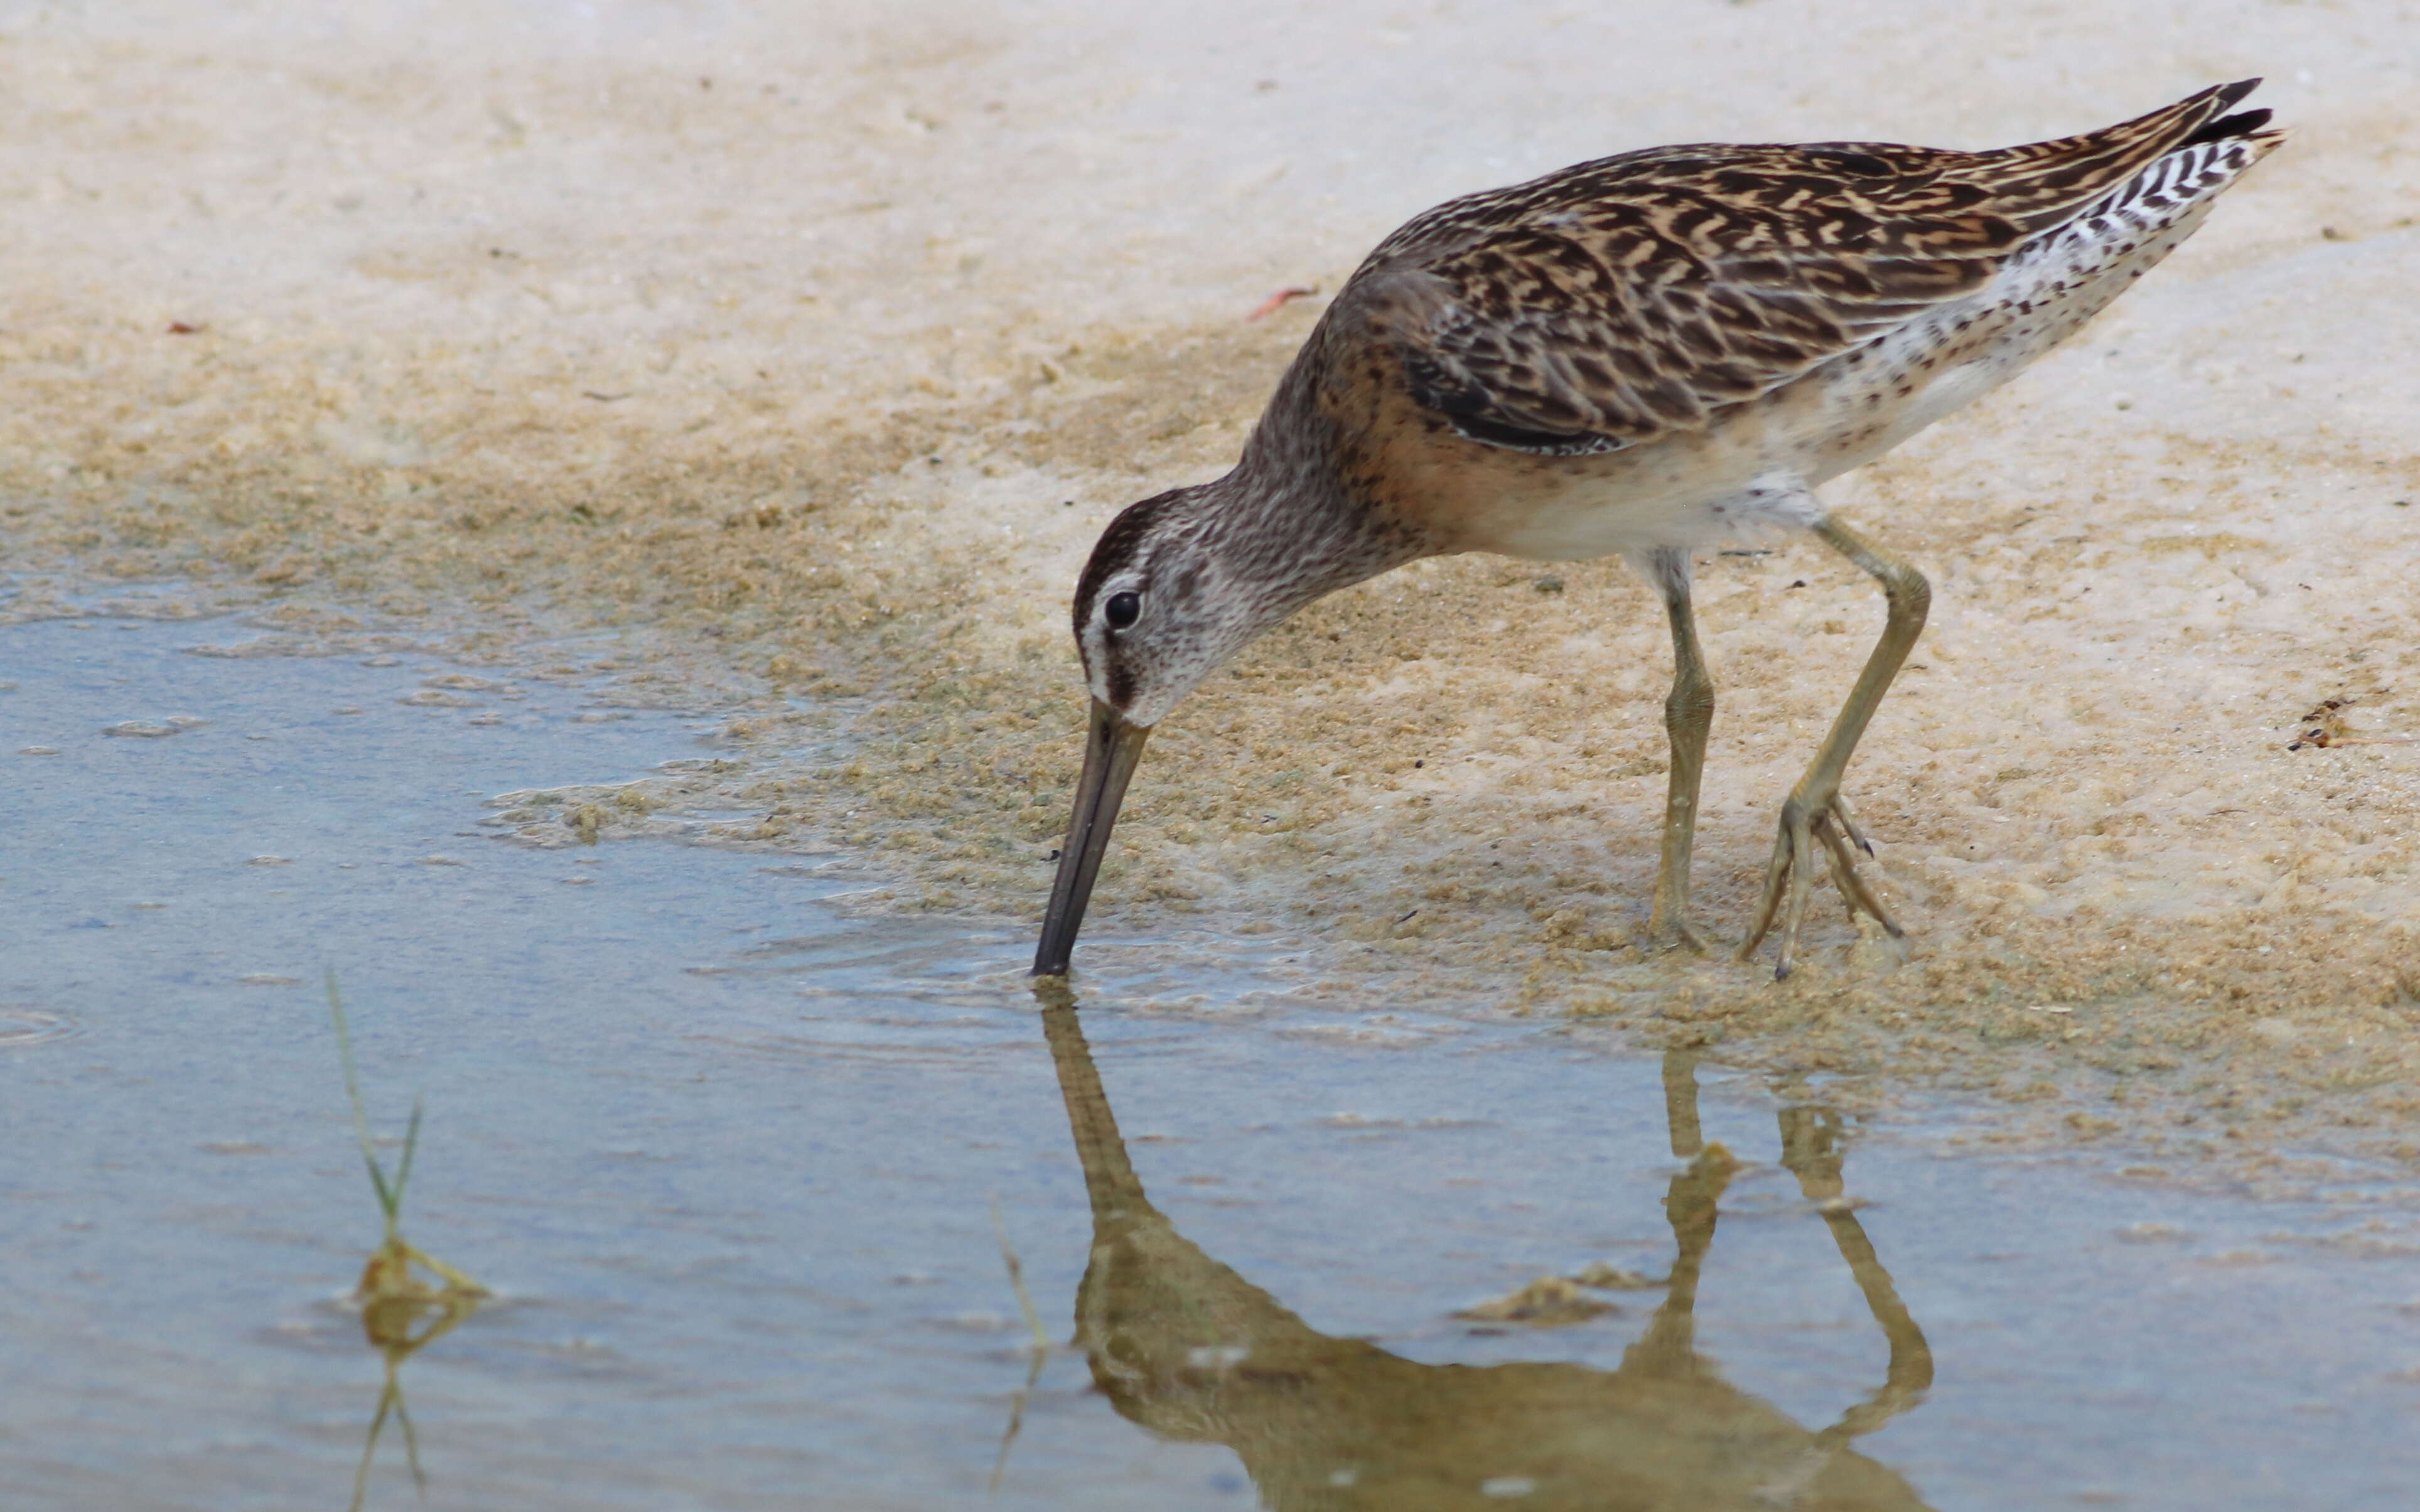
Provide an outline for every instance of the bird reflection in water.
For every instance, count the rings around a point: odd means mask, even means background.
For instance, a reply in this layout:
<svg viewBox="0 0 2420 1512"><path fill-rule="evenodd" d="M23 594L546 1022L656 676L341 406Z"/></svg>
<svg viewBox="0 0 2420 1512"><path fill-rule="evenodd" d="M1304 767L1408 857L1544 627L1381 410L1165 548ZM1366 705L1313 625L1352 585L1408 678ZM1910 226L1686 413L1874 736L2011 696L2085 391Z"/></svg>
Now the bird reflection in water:
<svg viewBox="0 0 2420 1512"><path fill-rule="evenodd" d="M1071 1001L1061 992L1042 1014L1090 1196L1094 1239L1077 1301L1076 1345L1087 1354L1094 1382L1122 1415L1165 1439L1225 1443L1238 1454L1266 1506L1285 1512L1499 1507L1881 1512L1925 1506L1908 1482L1852 1445L1920 1400L1931 1379L1931 1353L1841 1193L1840 1121L1827 1109L1791 1106L1780 1113L1784 1162L1822 1213L1890 1348L1883 1385L1828 1427L1812 1430L1725 1381L1694 1343L1694 1306L1723 1194L1739 1163L1699 1135L1693 1057L1668 1057L1665 1081L1674 1154L1690 1163L1672 1179L1665 1205L1678 1248L1664 1303L1613 1371L1559 1362L1435 1366L1403 1358L1363 1340L1326 1336L1181 1236L1150 1201L1129 1161Z"/></svg>

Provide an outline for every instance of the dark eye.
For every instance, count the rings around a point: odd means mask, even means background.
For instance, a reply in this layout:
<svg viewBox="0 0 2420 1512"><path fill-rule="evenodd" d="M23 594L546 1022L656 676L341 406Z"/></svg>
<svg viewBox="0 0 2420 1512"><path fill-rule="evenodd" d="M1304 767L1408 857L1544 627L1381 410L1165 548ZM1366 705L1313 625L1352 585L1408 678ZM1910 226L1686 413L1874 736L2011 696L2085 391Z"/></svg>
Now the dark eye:
<svg viewBox="0 0 2420 1512"><path fill-rule="evenodd" d="M1140 599L1138 594L1131 592L1122 592L1109 596L1104 607L1104 615L1107 625L1112 629L1124 630L1135 624L1140 613Z"/></svg>

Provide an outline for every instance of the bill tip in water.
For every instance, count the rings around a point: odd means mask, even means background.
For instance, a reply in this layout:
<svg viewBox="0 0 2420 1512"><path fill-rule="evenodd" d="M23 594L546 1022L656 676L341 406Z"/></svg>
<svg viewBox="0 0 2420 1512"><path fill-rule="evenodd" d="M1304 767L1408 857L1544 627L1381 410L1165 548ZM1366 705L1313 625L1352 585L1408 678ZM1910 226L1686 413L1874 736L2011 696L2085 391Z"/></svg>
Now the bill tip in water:
<svg viewBox="0 0 2420 1512"><path fill-rule="evenodd" d="M1115 709L1096 700L1094 703L1084 760L1032 969L1034 977L1064 976L1068 971L1078 931L1127 786L1152 727L1129 723Z"/></svg>

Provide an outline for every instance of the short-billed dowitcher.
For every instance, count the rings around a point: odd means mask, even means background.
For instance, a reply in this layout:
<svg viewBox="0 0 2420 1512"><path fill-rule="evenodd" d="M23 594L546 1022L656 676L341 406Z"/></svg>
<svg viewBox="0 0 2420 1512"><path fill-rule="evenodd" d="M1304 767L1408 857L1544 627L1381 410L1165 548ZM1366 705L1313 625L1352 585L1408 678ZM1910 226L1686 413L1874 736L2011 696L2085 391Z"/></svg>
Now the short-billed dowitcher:
<svg viewBox="0 0 2420 1512"><path fill-rule="evenodd" d="M1749 527L1808 529L1879 581L1887 604L1885 627L1827 736L1783 804L1760 907L1738 953L1745 960L1779 920L1778 977L1790 972L1820 842L1850 906L1901 933L1854 863L1852 844L1872 854L1838 793L1844 767L1926 619L1928 582L1831 516L1811 491L1999 384L2080 326L2197 228L2219 193L2283 140L2263 110L2227 115L2259 81L2214 86L2143 117L2061 140L1977 153L1867 143L1669 147L1622 154L1435 207L1381 241L1324 312L1228 475L1130 505L1104 532L1077 586L1072 620L1094 702L1085 761L1033 970L1063 973L1125 790L1152 728L1218 666L1314 598L1421 557L1474 550L1551 562L1622 555L1661 591L1674 640L1675 677L1664 709L1671 753L1661 861L1648 928L1655 943L1703 945L1688 912L1691 845L1714 692L1694 631L1690 553Z"/></svg>

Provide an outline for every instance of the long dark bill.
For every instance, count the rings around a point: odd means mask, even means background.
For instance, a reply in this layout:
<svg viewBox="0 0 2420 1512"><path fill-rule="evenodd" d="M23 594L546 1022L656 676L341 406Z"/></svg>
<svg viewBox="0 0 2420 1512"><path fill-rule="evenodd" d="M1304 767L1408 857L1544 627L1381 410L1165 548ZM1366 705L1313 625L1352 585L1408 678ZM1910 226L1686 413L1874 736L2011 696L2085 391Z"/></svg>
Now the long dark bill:
<svg viewBox="0 0 2420 1512"><path fill-rule="evenodd" d="M1125 793L1153 727L1131 724L1107 703L1093 702L1088 743L1073 810L1032 970L1034 976L1063 976L1067 973L1074 944Z"/></svg>

